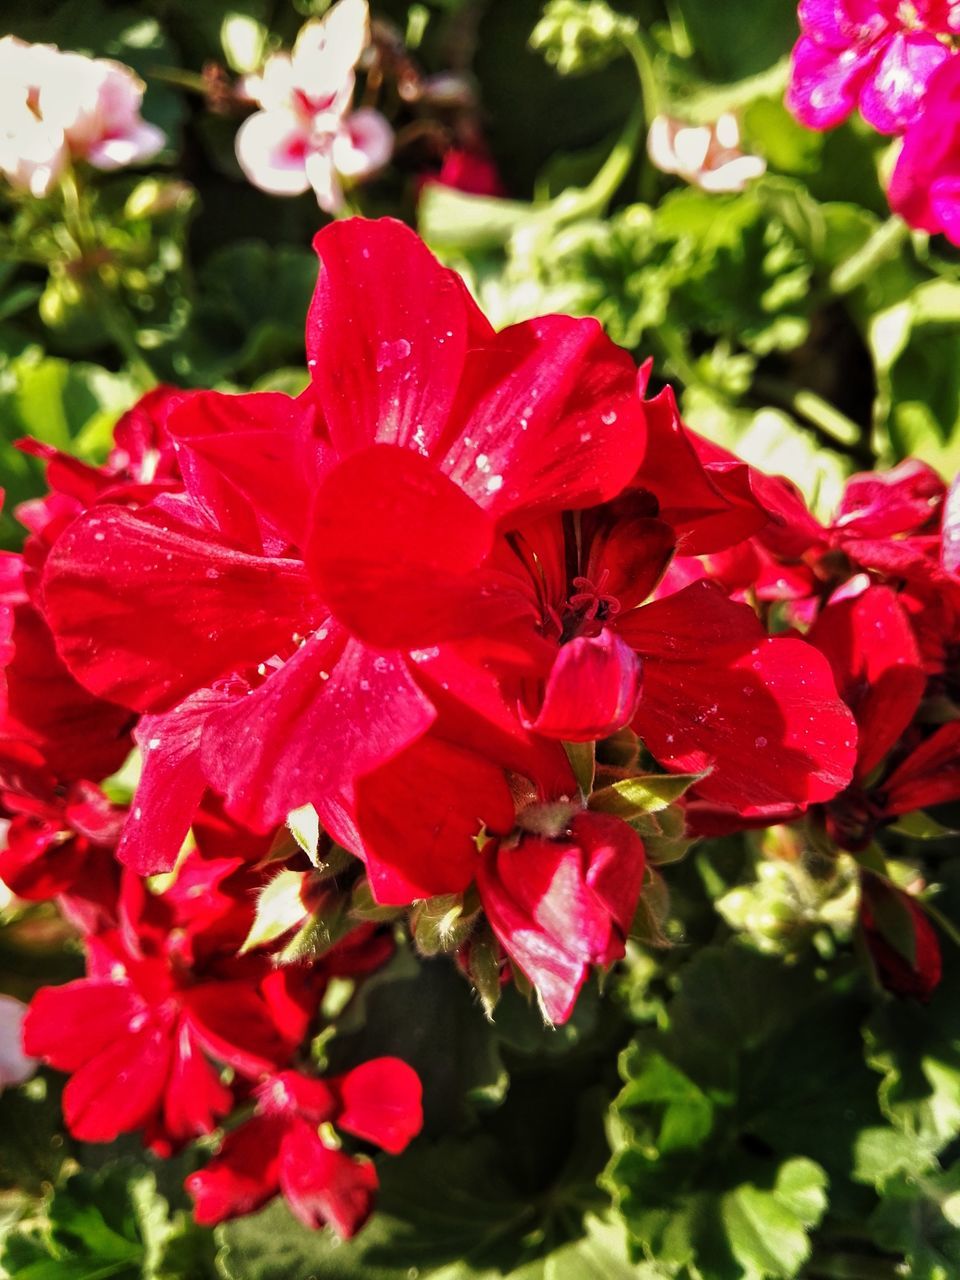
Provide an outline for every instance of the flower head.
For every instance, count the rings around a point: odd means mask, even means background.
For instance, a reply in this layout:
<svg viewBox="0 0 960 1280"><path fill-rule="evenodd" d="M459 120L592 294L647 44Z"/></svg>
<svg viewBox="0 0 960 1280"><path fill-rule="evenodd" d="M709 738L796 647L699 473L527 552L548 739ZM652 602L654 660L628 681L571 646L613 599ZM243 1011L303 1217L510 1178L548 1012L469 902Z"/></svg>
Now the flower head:
<svg viewBox="0 0 960 1280"><path fill-rule="evenodd" d="M743 152L740 148L739 122L732 113L723 113L713 125L693 126L663 115L657 116L650 126L647 145L649 157L654 165L664 173L677 174L689 182L709 192L741 192L749 181L762 175L766 169L766 163L762 158Z"/></svg>
<svg viewBox="0 0 960 1280"><path fill-rule="evenodd" d="M48 45L31 45L9 35L0 41L0 170L14 187L41 198L54 189L65 166L72 160L82 160L99 169L111 170L150 159L164 146L165 134L140 116L144 85L128 67L109 59L96 59Z"/></svg>
<svg viewBox="0 0 960 1280"><path fill-rule="evenodd" d="M260 75L246 77L243 90L260 108L243 123L236 137L237 158L248 179L258 188L277 195L299 195L312 188L321 207L331 213L342 206L341 178L356 183L382 168L392 155L393 134L382 114L368 107L351 113L355 66L369 40L369 16L367 0L339 0L322 19L310 21L301 30L291 52L270 55Z"/></svg>

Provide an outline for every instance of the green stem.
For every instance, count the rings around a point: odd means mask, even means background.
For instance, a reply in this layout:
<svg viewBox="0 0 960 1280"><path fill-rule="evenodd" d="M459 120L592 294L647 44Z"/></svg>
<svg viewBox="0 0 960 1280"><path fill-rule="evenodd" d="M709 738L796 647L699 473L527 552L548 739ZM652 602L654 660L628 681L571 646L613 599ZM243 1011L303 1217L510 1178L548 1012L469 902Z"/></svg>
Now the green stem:
<svg viewBox="0 0 960 1280"><path fill-rule="evenodd" d="M787 408L826 435L832 443L848 449L856 449L862 442L863 432L860 426L817 394L809 390L794 387L790 384L766 375L761 375L754 380L753 390L777 404Z"/></svg>
<svg viewBox="0 0 960 1280"><path fill-rule="evenodd" d="M659 89L649 49L639 31L623 37L624 48L634 63L640 86L640 95L619 136L603 164L587 186L575 191L562 193L541 210L544 221L557 226L571 221L604 213L628 174L641 144L645 128L658 112Z"/></svg>
<svg viewBox="0 0 960 1280"><path fill-rule="evenodd" d="M135 329L125 308L118 305L113 294L104 283L98 266L93 265L84 274L82 282L107 334L145 390L157 385L158 379L135 339ZM64 223L81 261L98 248L96 234L87 206L73 170L68 168L60 183L64 209Z"/></svg>
<svg viewBox="0 0 960 1280"><path fill-rule="evenodd" d="M829 278L829 288L835 294L840 295L850 292L866 281L877 268L894 257L910 236L910 227L899 216L893 215L878 227L861 248L835 268Z"/></svg>

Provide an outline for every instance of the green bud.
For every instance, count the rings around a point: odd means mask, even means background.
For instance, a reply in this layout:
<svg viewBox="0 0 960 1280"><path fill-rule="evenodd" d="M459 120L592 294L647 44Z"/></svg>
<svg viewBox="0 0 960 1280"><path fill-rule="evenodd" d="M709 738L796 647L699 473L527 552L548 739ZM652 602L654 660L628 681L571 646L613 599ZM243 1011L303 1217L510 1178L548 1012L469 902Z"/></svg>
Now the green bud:
<svg viewBox="0 0 960 1280"><path fill-rule="evenodd" d="M602 0L550 0L530 39L531 47L542 51L548 62L555 66L561 75L581 74L601 69L624 51L624 42L632 37L638 28L635 18L615 12Z"/></svg>

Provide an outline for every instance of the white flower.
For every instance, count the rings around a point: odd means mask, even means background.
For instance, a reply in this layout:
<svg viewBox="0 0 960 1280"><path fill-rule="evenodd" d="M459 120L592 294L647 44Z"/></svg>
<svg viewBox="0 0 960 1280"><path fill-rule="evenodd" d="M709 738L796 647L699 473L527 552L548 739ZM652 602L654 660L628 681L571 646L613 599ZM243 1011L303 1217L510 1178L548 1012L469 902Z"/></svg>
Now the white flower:
<svg viewBox="0 0 960 1280"><path fill-rule="evenodd" d="M322 19L309 22L302 28L291 53L273 54L259 75L245 77L242 91L262 108L246 120L236 135L236 156L249 182L263 190L276 195L299 195L312 187L321 207L332 213L342 205L341 177L354 181L361 180L385 165L393 151L393 133L383 115L369 108L350 113L355 80L354 68L369 40L369 13L367 0L339 0Z"/></svg>
<svg viewBox="0 0 960 1280"><path fill-rule="evenodd" d="M38 1063L24 1053L21 1040L22 1024L28 1007L14 997L0 994L0 1092L8 1087L22 1083L35 1073Z"/></svg>
<svg viewBox="0 0 960 1280"><path fill-rule="evenodd" d="M724 113L713 125L693 126L663 115L657 116L650 126L647 147L651 162L663 172L675 174L709 192L741 192L749 181L763 175L767 163L761 158L741 151L738 121L732 113Z"/></svg>
<svg viewBox="0 0 960 1280"><path fill-rule="evenodd" d="M163 132L140 117L144 86L129 68L111 60L94 59L49 45L28 44L10 35L0 39L0 170L14 188L41 197L51 193L70 159L81 159L100 169L113 169L150 158L165 144Z"/></svg>

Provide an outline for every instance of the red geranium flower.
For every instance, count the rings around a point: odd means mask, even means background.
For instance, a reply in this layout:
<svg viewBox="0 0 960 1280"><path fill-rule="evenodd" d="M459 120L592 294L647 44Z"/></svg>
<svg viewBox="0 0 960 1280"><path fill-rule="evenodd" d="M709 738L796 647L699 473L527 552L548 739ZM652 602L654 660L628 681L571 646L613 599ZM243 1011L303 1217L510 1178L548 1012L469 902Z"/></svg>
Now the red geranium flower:
<svg viewBox="0 0 960 1280"><path fill-rule="evenodd" d="M150 894L138 879L127 878L119 928L87 939L88 977L57 987L39 990L24 1023L24 1041L31 1054L72 1075L64 1093L64 1115L72 1134L86 1141L109 1141L126 1131L143 1129L147 1140L162 1154L211 1129L232 1107L235 1093L221 1081L218 1063L231 1066L241 1077L252 1081L286 1064L305 1036L322 989L325 969L274 968L266 956L235 957L252 921L254 884L241 859L205 860L195 854L184 863L173 887L160 897Z"/></svg>
<svg viewBox="0 0 960 1280"><path fill-rule="evenodd" d="M402 871L375 879L377 893L395 901L465 887L474 871L479 824L508 831L514 814L503 766L531 773L543 752L516 723L506 735L467 690L468 708L460 715L455 688L428 697L418 675L418 645L488 638L488 652L526 661L529 604L495 566L499 528L533 512L591 505L617 493L635 472L645 442L635 367L591 322L551 316L494 335L454 273L441 268L411 231L387 221L334 224L316 238L322 268L307 330L313 386L296 402L280 395L195 396L171 415L186 493L160 498L137 512L102 503L75 522L56 543L45 577L45 602L64 658L88 688L149 714L137 734L147 760L121 855L142 871L171 863L198 795L209 784L226 797L227 811L258 830L273 826L295 807L313 802L336 833L375 861L396 862ZM410 799L414 794L426 842L411 866Z"/></svg>
<svg viewBox="0 0 960 1280"><path fill-rule="evenodd" d="M493 841L485 850L478 874L478 887L485 915L508 955L536 987L546 1018L555 1025L567 1021L592 965L608 966L622 957L640 895L645 865L644 845L636 834L624 821L604 814L585 812L576 814L555 839L527 833L506 842Z"/></svg>
<svg viewBox="0 0 960 1280"><path fill-rule="evenodd" d="M354 1235L369 1217L378 1181L373 1163L347 1155L330 1135L331 1125L397 1155L422 1128L421 1084L413 1069L397 1058L378 1058L362 1064L342 1076L321 1080L286 1070L256 1088L256 1114L227 1135L217 1156L202 1170L189 1176L186 1185L195 1202L195 1218L206 1226L255 1210L281 1191L295 1216L308 1228L329 1224L342 1238Z"/></svg>

